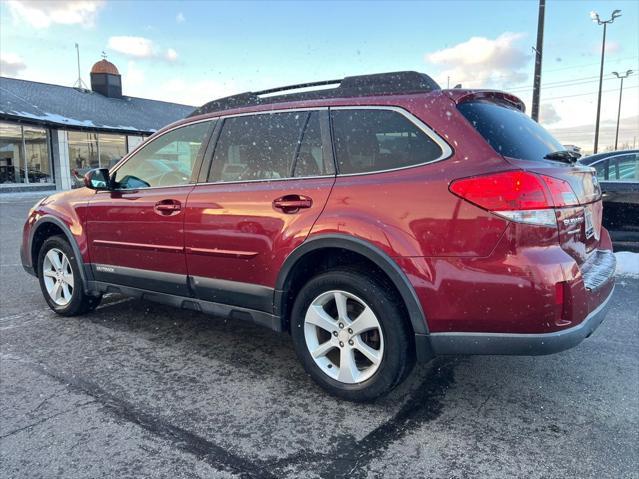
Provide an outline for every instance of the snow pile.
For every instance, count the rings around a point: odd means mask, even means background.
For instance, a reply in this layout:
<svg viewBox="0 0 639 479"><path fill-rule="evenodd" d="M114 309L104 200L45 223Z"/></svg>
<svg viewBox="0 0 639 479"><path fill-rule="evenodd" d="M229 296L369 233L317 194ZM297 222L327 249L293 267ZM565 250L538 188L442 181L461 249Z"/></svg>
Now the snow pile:
<svg viewBox="0 0 639 479"><path fill-rule="evenodd" d="M635 278L639 278L639 253L627 252L617 252L615 254L617 263L616 268L616 276L627 276Z"/></svg>

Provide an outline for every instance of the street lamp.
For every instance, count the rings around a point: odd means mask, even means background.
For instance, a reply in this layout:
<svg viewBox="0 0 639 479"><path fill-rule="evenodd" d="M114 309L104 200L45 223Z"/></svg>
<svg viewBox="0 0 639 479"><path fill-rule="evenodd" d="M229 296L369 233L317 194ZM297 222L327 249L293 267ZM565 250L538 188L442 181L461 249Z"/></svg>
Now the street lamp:
<svg viewBox="0 0 639 479"><path fill-rule="evenodd" d="M603 25L603 37L601 55L600 77L599 82L598 101L597 106L596 123L595 132L594 149L593 153L597 153L598 147L599 128L601 104L604 57L605 50L606 30L607 24L613 23L615 19L621 16L621 10L613 10L610 20L601 21L599 14L593 11L590 12L590 16L593 22L595 22L599 25Z"/></svg>
<svg viewBox="0 0 639 479"><path fill-rule="evenodd" d="M619 99L618 116L617 121L615 141L615 145L614 149L617 150L618 142L618 138L620 118L620 114L622 102L623 83L624 79L631 75L633 72L633 70L627 70L625 74L621 74L621 75L617 72L612 72L615 76L621 80L620 85L620 94Z"/></svg>

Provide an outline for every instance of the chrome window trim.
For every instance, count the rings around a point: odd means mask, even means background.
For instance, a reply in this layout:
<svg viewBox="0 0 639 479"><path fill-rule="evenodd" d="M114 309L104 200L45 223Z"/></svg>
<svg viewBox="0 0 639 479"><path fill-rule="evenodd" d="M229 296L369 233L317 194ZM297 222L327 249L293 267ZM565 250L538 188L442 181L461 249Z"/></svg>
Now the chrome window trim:
<svg viewBox="0 0 639 479"><path fill-rule="evenodd" d="M142 191L190 186L230 185L235 184L276 182L296 180L315 179L368 175L399 171L422 166L446 160L453 155L453 150L447 142L421 120L403 108L395 106L373 105L354 105L350 106L335 106L284 108L215 116L175 126L163 132L149 142L144 143L114 166L110 174L114 173L132 156L160 137L176 129L207 121L219 121L229 118L300 111L360 110L364 109L375 110L387 110L399 113L416 126L442 149L442 153L438 158L421 163L402 167L366 172L342 174L338 173L329 175L267 179L234 181L200 182L169 186L161 186L132 189L122 189L116 190L121 192Z"/></svg>
<svg viewBox="0 0 639 479"><path fill-rule="evenodd" d="M335 174L331 175L312 176L300 177L279 178L265 179L248 180L236 181L229 181L221 182L223 181L213 182L197 183L193 186L227 185L236 184L254 183L277 182L295 180L316 179L335 178Z"/></svg>
<svg viewBox="0 0 639 479"><path fill-rule="evenodd" d="M435 159L412 165L382 170L377 170L368 172L350 173L343 174L338 172L337 177L343 177L367 175L391 172L420 167L425 165L443 161L449 158L453 155L453 150L447 142L433 130L429 127L421 120L403 108L395 106L385 106L364 105L360 106L343 106L329 107L329 110L358 110L362 109L375 110L388 110L393 111L402 115L421 130L428 137L438 145L442 151L441 155ZM338 166L338 162L336 157L336 166Z"/></svg>

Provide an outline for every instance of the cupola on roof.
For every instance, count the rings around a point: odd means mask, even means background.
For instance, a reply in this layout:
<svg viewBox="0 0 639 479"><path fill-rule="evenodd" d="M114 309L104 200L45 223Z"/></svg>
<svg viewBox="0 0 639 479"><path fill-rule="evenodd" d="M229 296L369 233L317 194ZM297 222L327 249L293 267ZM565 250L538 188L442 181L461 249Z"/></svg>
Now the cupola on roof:
<svg viewBox="0 0 639 479"><path fill-rule="evenodd" d="M91 73L93 74L108 73L106 74L120 75L118 70L116 66L112 63L106 60L107 59L102 59L94 64L91 69Z"/></svg>

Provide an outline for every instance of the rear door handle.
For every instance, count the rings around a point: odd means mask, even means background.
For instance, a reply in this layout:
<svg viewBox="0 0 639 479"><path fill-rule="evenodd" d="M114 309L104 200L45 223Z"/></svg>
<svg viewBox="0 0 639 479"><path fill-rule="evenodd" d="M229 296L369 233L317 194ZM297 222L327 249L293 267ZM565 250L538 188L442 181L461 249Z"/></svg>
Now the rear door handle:
<svg viewBox="0 0 639 479"><path fill-rule="evenodd" d="M177 200L170 199L166 199L158 202L154 205L154 211L158 214L162 216L172 216L178 214L181 210L181 203Z"/></svg>
<svg viewBox="0 0 639 479"><path fill-rule="evenodd" d="M291 214L297 213L301 209L306 208L310 208L312 205L312 198L302 195L293 194L283 196L274 200L273 203L274 208L282 210L284 213Z"/></svg>

